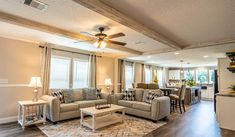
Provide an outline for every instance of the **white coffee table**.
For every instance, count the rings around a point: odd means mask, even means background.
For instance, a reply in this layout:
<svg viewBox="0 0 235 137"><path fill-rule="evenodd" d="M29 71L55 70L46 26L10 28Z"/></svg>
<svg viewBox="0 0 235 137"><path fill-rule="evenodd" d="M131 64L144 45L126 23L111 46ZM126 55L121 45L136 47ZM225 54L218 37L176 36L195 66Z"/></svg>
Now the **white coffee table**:
<svg viewBox="0 0 235 137"><path fill-rule="evenodd" d="M110 108L101 109L97 109L94 107L82 108L80 109L81 113L81 118L80 120L81 126L85 126L90 128L94 131L99 128L100 128L117 123L122 122L125 115L125 107L112 104ZM84 119L84 114L92 116L92 118ZM118 111L122 112L122 113L121 117L114 113Z"/></svg>

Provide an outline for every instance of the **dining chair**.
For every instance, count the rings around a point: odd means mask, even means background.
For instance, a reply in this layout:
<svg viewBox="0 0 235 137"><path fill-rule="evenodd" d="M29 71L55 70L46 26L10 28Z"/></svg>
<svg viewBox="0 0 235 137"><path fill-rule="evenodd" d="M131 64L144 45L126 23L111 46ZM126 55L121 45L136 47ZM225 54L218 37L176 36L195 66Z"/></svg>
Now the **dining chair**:
<svg viewBox="0 0 235 137"><path fill-rule="evenodd" d="M182 113L182 106L185 113L185 110L186 112L184 102L185 96L186 86L187 85L183 84L178 92L177 96L176 94L170 94L169 96L171 100L171 107L173 110L173 112L175 107L177 110L178 105L179 107L181 115Z"/></svg>

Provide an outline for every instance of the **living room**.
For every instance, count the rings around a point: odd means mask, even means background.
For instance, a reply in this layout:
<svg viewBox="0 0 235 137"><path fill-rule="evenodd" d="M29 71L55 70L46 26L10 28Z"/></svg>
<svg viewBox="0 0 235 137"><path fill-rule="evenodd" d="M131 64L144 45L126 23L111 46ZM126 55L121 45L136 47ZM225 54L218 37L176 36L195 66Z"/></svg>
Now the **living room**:
<svg viewBox="0 0 235 137"><path fill-rule="evenodd" d="M41 0L14 0L10 1L0 1L0 101L1 105L0 116L0 136L40 136L45 137L64 136L156 136L177 137L198 136L202 137L213 136L221 136L226 137L235 136L234 112L235 71L234 67L235 49L235 11L234 13L235 3L229 0L205 1L175 1L145 0L141 1L133 0L63 0L59 1Z"/></svg>

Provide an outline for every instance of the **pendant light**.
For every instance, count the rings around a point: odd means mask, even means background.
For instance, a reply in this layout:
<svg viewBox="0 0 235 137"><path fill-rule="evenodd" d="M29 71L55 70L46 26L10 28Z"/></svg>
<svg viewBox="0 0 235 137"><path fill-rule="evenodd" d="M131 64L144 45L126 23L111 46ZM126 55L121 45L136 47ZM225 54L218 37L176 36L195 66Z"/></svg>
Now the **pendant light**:
<svg viewBox="0 0 235 137"><path fill-rule="evenodd" d="M184 61L182 60L180 60L181 64L180 73L184 73L184 70L182 66Z"/></svg>

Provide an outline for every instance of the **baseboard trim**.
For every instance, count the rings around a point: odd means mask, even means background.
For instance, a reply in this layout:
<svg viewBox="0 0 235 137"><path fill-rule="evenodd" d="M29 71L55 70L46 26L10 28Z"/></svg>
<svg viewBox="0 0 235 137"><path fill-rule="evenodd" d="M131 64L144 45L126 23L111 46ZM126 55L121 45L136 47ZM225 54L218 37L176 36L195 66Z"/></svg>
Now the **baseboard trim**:
<svg viewBox="0 0 235 137"><path fill-rule="evenodd" d="M0 124L8 123L17 121L18 117L19 116L10 116L12 117L8 117L0 118Z"/></svg>

